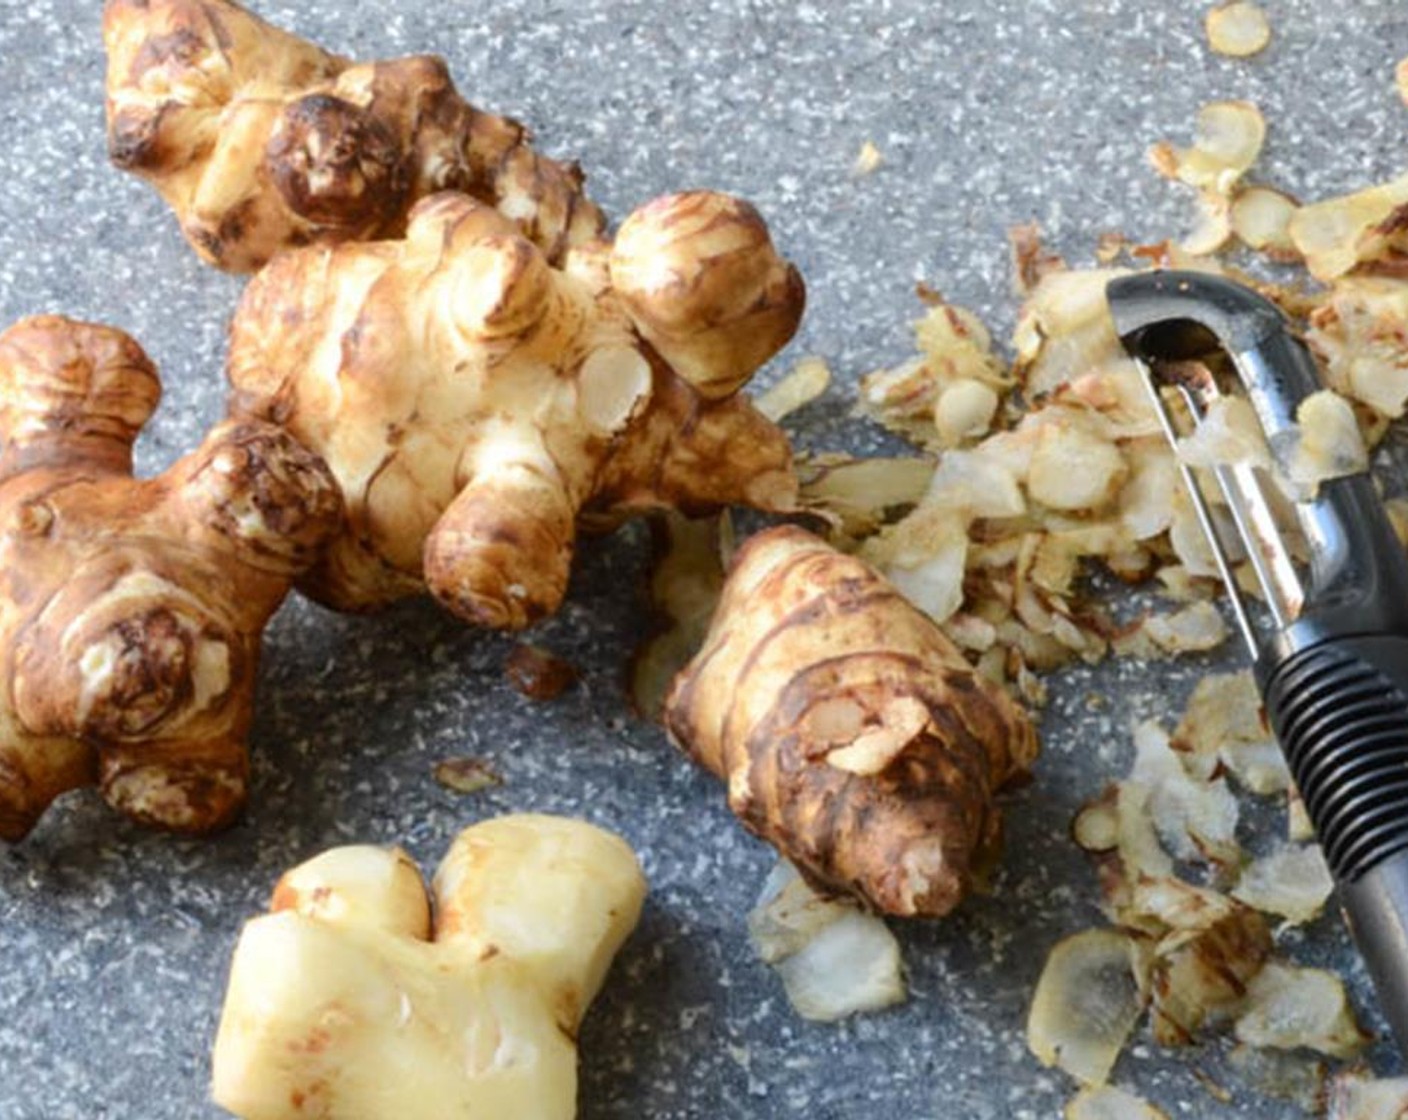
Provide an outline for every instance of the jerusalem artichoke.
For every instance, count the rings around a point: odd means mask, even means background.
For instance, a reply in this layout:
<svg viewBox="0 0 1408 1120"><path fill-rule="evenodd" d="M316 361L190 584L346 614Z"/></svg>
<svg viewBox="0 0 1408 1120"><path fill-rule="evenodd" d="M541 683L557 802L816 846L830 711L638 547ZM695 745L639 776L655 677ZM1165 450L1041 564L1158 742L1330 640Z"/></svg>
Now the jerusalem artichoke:
<svg viewBox="0 0 1408 1120"><path fill-rule="evenodd" d="M230 822L245 798L251 701L261 630L292 582L336 525L341 508L335 484L320 461L275 426L252 420L222 424L194 451L154 480L133 480L131 446L161 395L156 371L136 342L117 330L51 316L24 320L0 336L0 629L5 699L0 710L0 839L23 838L53 799L71 788L98 783L111 806L146 824L182 832L208 831Z"/></svg>
<svg viewBox="0 0 1408 1120"><path fill-rule="evenodd" d="M460 98L440 58L426 55L368 64L352 63L269 25L230 0L106 0L103 31L109 60L107 98L109 152L114 164L151 182L176 213L187 239L207 262L233 272L254 271L287 246L402 236L412 205L440 189L462 191L498 207L555 262L569 247L600 235L603 215L582 193L582 177L575 165L558 163L534 152L528 131L515 121L479 111Z"/></svg>
<svg viewBox="0 0 1408 1120"><path fill-rule="evenodd" d="M274 892L270 913L247 923L236 949L213 1059L213 1099L245 1120L315 1116L330 1120L566 1120L575 1114L577 1030L615 955L637 922L646 888L638 863L621 839L580 821L521 814L480 823L461 833L435 875L435 921L417 868L402 851L349 846L326 852L285 875Z"/></svg>
<svg viewBox="0 0 1408 1120"><path fill-rule="evenodd" d="M631 512L672 506L694 514L733 501L770 509L791 508L796 488L787 439L734 391L793 334L804 298L797 272L777 255L756 210L727 196L699 192L658 200L628 219L615 250L598 243L557 270L495 210L460 194L433 195L413 210L407 240L286 252L250 284L234 323L230 367L233 411L278 422L324 457L341 483L349 524L299 587L337 609L369 609L428 587L452 612L479 625L518 629L554 611L565 593L578 520L609 525Z"/></svg>
<svg viewBox="0 0 1408 1120"><path fill-rule="evenodd" d="M796 528L780 527L755 536L738 552L703 649L676 679L666 703L665 721L672 737L699 762L728 783L729 804L751 830L772 843L819 889L854 895L876 909L896 915L943 915L957 904L1000 837L1000 819L993 794L1025 771L1037 754L1037 735L1024 713L1002 692L977 675L941 632L873 570Z"/></svg>

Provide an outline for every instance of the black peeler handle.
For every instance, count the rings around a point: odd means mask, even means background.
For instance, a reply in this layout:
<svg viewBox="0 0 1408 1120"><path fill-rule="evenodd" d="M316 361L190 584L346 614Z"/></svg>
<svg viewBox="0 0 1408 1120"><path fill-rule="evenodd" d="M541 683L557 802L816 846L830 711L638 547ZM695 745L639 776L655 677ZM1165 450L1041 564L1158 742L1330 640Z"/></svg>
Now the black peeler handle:
<svg viewBox="0 0 1408 1120"><path fill-rule="evenodd" d="M1346 915L1401 1050L1408 1050L1408 635L1382 634L1329 638L1292 655L1273 667L1264 687L1267 715L1282 747L1335 880Z"/></svg>

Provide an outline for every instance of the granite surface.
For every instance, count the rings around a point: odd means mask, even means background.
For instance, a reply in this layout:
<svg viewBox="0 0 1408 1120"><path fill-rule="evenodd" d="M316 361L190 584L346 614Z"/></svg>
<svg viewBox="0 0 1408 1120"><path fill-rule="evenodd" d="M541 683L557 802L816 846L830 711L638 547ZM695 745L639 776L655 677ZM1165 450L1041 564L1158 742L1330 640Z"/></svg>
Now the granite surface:
<svg viewBox="0 0 1408 1120"><path fill-rule="evenodd" d="M622 665L645 619L631 588L644 575L642 534L628 530L585 551L567 608L535 637L581 669L581 685L547 706L517 696L502 676L507 641L466 630L422 602L359 620L291 601L270 629L260 687L252 810L233 832L200 844L143 833L114 818L90 794L68 797L24 844L0 850L0 1119L171 1120L220 1115L206 1100L208 1055L231 946L281 870L329 845L352 840L401 843L429 864L465 823L515 808L580 814L624 834L641 854L653 888L644 917L584 1031L581 1112L587 1119L761 1117L840 1120L882 1112L893 1120L1057 1116L1072 1086L1028 1056L1020 1032L1033 981L1052 942L1097 920L1093 876L1065 837L1072 810L1125 764L1131 719L1174 715L1206 662L1071 671L1054 680L1037 783L1010 801L1007 863L994 898L976 900L950 921L902 928L912 999L902 1009L836 1026L805 1025L792 1015L773 976L749 952L742 921L772 858L734 823L713 780L695 770L623 704ZM795 424L801 443L818 449L875 447L877 435L846 415L857 376L908 356L918 279L981 311L1000 336L1014 320L1004 230L1034 217L1073 260L1085 260L1102 230L1161 238L1189 224L1191 201L1151 172L1143 153L1158 138L1188 139L1196 107L1212 97L1250 97L1266 111L1272 132L1257 176L1310 199L1399 171L1408 115L1392 91L1392 64L1408 51L1408 15L1399 1L1267 0L1276 41L1249 63L1212 57L1201 36L1202 3L1167 0L712 0L684 5L609 0L282 2L263 5L267 17L352 55L440 51L473 101L531 122L546 150L582 160L596 198L617 216L659 192L706 184L753 198L808 279L812 304L800 338L764 381L804 352L825 355L840 376L829 397ZM200 266L154 193L105 163L97 0L0 0L0 322L47 310L112 322L136 334L164 369L167 396L139 451L142 470L158 470L221 414L223 334L241 283ZM1223 1047L1170 1056L1139 1038L1115 1074L1177 1117L1298 1116L1294 1105L1258 1098L1225 1073ZM429 773L435 759L468 754L487 758L507 778L503 787L466 798L437 786ZM1284 939L1302 959L1333 960L1350 971L1360 1007L1369 999L1340 927L1329 919ZM857 178L851 164L866 139L885 156L879 171ZM1203 1075L1229 1087L1230 1104L1208 1094ZM1396 1068L1381 1046L1374 1066Z"/></svg>

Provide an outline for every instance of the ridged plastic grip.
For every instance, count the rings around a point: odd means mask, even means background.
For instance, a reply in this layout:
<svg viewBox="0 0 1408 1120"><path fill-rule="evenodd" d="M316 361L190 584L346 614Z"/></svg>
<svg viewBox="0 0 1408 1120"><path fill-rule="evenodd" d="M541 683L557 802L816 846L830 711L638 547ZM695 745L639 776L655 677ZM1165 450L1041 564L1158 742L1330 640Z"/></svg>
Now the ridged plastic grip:
<svg viewBox="0 0 1408 1120"><path fill-rule="evenodd" d="M1265 687L1266 709L1335 879L1350 885L1396 854L1408 850L1408 637L1390 636L1336 638L1293 655L1275 669Z"/></svg>

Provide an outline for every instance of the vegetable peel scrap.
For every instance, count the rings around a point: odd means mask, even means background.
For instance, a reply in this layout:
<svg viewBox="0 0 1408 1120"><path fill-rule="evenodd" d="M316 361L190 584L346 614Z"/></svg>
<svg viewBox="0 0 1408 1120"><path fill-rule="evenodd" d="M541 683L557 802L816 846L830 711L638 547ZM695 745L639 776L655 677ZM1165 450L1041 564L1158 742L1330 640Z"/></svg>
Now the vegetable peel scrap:
<svg viewBox="0 0 1408 1120"><path fill-rule="evenodd" d="M1239 0L1211 9L1207 14L1205 24L1210 46L1216 53L1236 58L1244 58L1257 54L1269 44L1271 37L1271 28L1264 11L1254 3Z"/></svg>
<svg viewBox="0 0 1408 1120"><path fill-rule="evenodd" d="M1357 1055L1371 1038L1356 1022L1341 979L1322 969L1288 967L1274 962L1268 964L1251 983L1246 1006L1236 1023L1235 1030L1239 1040L1257 1046L1284 1049L1308 1048L1331 1057L1343 1059Z"/></svg>
<svg viewBox="0 0 1408 1120"><path fill-rule="evenodd" d="M1255 186L1243 190L1232 200L1229 218L1231 231L1249 248L1264 254L1272 260L1285 263L1298 260L1300 255L1290 231L1290 225L1299 205L1294 199L1282 192L1269 187Z"/></svg>
<svg viewBox="0 0 1408 1120"><path fill-rule="evenodd" d="M1134 960L1136 944L1130 936L1111 930L1088 930L1063 940L1052 949L1035 991L1027 1025L1027 1045L1042 1064L1060 1068L1084 1085L1104 1084L1143 1010L1143 1000L1135 976Z"/></svg>
<svg viewBox="0 0 1408 1120"><path fill-rule="evenodd" d="M1232 896L1262 911L1285 919L1288 925L1301 925L1319 916L1333 891L1334 884L1319 848L1313 845L1285 845L1255 860L1244 868Z"/></svg>
<svg viewBox="0 0 1408 1120"><path fill-rule="evenodd" d="M878 170L884 163L884 157L881 151L872 141L867 139L862 143L852 167L852 174L856 177L863 177L871 174Z"/></svg>
<svg viewBox="0 0 1408 1120"><path fill-rule="evenodd" d="M1323 282L1331 282L1361 266L1393 263L1401 258L1408 244L1408 174L1390 181L1343 196L1300 207L1289 223L1290 235L1312 275Z"/></svg>
<svg viewBox="0 0 1408 1120"><path fill-rule="evenodd" d="M689 519L675 512L652 519L651 526L656 559L650 580L650 604L654 618L654 633L636 649L630 665L630 700L636 712L649 719L659 719L671 681L697 651L706 634L724 584L725 554L732 549L732 522L726 513L711 518Z"/></svg>
<svg viewBox="0 0 1408 1120"><path fill-rule="evenodd" d="M468 757L442 759L434 765L432 772L435 781L442 786L459 794L471 794L503 784L503 777L484 760Z"/></svg>
<svg viewBox="0 0 1408 1120"><path fill-rule="evenodd" d="M1164 1112L1129 1092L1112 1086L1104 1085L1084 1089L1068 1103L1063 1112L1064 1120L1169 1120Z"/></svg>
<svg viewBox="0 0 1408 1120"><path fill-rule="evenodd" d="M1266 130L1265 120L1255 105L1246 101L1219 101L1204 105L1197 114L1195 138L1192 147L1179 149L1163 142L1151 149L1150 158L1158 171L1192 186L1225 196L1231 195L1238 179L1255 163L1264 142Z"/></svg>
<svg viewBox="0 0 1408 1120"><path fill-rule="evenodd" d="M1329 1087L1326 1120L1401 1120L1408 1112L1408 1077L1376 1079L1357 1072L1351 1071L1332 1078Z"/></svg>
<svg viewBox="0 0 1408 1120"><path fill-rule="evenodd" d="M819 896L786 860L780 860L768 877L748 921L750 939L760 959L775 968L794 1009L806 1020L831 1022L853 1014L879 1010L904 1001L907 997L898 942L880 917L860 910L853 902Z"/></svg>
<svg viewBox="0 0 1408 1120"><path fill-rule="evenodd" d="M817 399L825 393L832 380L831 371L823 359L808 356L799 361L790 372L774 385L754 398L754 407L769 420L778 423Z"/></svg>
<svg viewBox="0 0 1408 1120"><path fill-rule="evenodd" d="M1135 729L1136 759L1129 777L1108 787L1077 814L1071 836L1094 860L1111 928L1084 931L1062 945L1126 947L1139 999L1135 1020L1148 1008L1153 1039L1165 1047L1191 1044L1210 1029L1231 1026L1239 1040L1256 1047L1306 1047L1338 1059L1357 1052L1367 1039L1353 1017L1341 982L1330 973L1290 967L1275 960L1268 914L1292 924L1308 921L1321 910L1331 890L1330 877L1314 845L1287 846L1246 862L1236 836L1238 804L1221 775L1223 753L1262 745L1266 737L1259 700L1248 673L1211 676L1199 684L1171 740L1156 722L1146 721ZM1069 948L1049 959L1037 989L1041 1028L1028 1042L1037 1058L1047 1064L1059 1064L1060 1049L1047 1032L1075 1032L1077 1060L1061 1066L1084 1084L1103 1084L1123 1044L1105 1036L1094 1061L1077 1025L1103 1016L1121 1023L1131 1014L1128 997L1104 994L1108 1007L1092 1010L1087 1004L1097 986L1073 982ZM1182 877L1199 871L1214 882L1236 882L1229 894ZM1060 1015L1050 1011L1054 991L1066 1002Z"/></svg>

